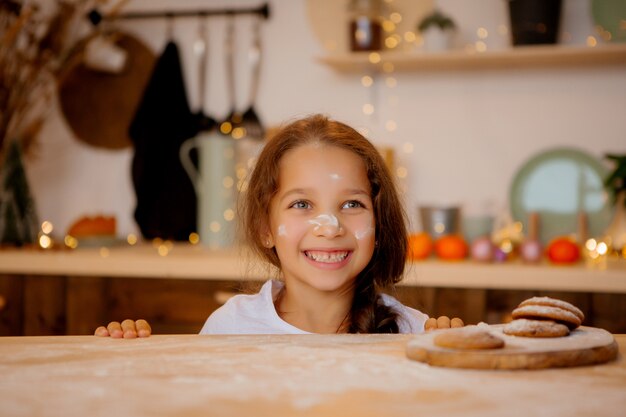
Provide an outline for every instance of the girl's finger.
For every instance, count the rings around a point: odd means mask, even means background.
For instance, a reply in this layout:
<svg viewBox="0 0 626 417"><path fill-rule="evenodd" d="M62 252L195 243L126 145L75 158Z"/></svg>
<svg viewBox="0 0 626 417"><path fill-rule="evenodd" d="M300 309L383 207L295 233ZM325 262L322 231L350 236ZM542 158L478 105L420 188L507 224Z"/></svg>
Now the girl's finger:
<svg viewBox="0 0 626 417"><path fill-rule="evenodd" d="M100 337L108 337L109 335L109 333L106 327L102 326L100 326L95 330L94 335Z"/></svg>
<svg viewBox="0 0 626 417"><path fill-rule="evenodd" d="M111 338L122 338L123 336L123 332L120 323L116 321L113 321L108 324L107 329L108 332Z"/></svg>
<svg viewBox="0 0 626 417"><path fill-rule="evenodd" d="M134 320L126 319L121 324L121 328L123 332L123 337L126 338L136 338L137 336L137 331Z"/></svg>
<svg viewBox="0 0 626 417"><path fill-rule="evenodd" d="M142 319L140 319L135 322L138 337L149 337L151 334L151 327L147 321Z"/></svg>
<svg viewBox="0 0 626 417"><path fill-rule="evenodd" d="M436 329L437 327L437 320L434 318L428 318L425 323L424 327L426 331Z"/></svg>
<svg viewBox="0 0 626 417"><path fill-rule="evenodd" d="M443 329L450 328L450 321L449 317L445 316L439 316L441 317L437 318L437 328L439 329Z"/></svg>
<svg viewBox="0 0 626 417"><path fill-rule="evenodd" d="M453 328L457 328L464 327L464 322L459 318L452 318L450 322L450 326Z"/></svg>

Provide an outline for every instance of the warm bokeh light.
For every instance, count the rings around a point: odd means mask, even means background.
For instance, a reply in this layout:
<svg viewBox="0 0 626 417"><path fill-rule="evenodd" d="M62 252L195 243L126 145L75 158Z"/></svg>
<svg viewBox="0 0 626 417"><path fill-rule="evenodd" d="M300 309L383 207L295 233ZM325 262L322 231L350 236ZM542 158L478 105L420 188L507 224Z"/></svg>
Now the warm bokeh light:
<svg viewBox="0 0 626 417"><path fill-rule="evenodd" d="M363 105L362 110L364 114L369 115L373 114L374 112L374 107L372 104L368 103L367 103Z"/></svg>
<svg viewBox="0 0 626 417"><path fill-rule="evenodd" d="M396 169L396 174L398 178L406 178L408 172L407 168L401 166Z"/></svg>
<svg viewBox="0 0 626 417"><path fill-rule="evenodd" d="M199 243L200 241L200 237L198 233L194 232L191 232L189 236L189 242L194 245Z"/></svg>
<svg viewBox="0 0 626 417"><path fill-rule="evenodd" d="M227 221L231 221L234 219L235 215L235 214L234 210L229 208L230 209L225 210L223 214L224 219Z"/></svg>
<svg viewBox="0 0 626 417"><path fill-rule="evenodd" d="M214 221L210 223L209 227L212 233L218 233L221 229L221 225L219 222L215 221Z"/></svg>
<svg viewBox="0 0 626 417"><path fill-rule="evenodd" d="M361 78L361 83L364 87L368 87L372 86L373 82L373 78L371 76L367 75L366 75Z"/></svg>
<svg viewBox="0 0 626 417"><path fill-rule="evenodd" d="M383 72L388 73L392 73L395 69L395 67L393 63L389 62L385 62L384 64L383 62Z"/></svg>
<svg viewBox="0 0 626 417"><path fill-rule="evenodd" d="M369 54L368 58L370 63L375 64L380 63L381 59L381 55L380 54L376 52L373 52Z"/></svg>
<svg viewBox="0 0 626 417"><path fill-rule="evenodd" d="M138 239L136 235L131 233L127 235L127 243L131 245L135 245L138 241Z"/></svg>
<svg viewBox="0 0 626 417"><path fill-rule="evenodd" d="M385 40L385 46L389 49L393 49L397 47L399 42L398 41L395 37L387 37Z"/></svg>
<svg viewBox="0 0 626 417"><path fill-rule="evenodd" d="M502 251L507 254L511 253L513 250L513 244L511 240L509 239L504 239L500 244L499 246Z"/></svg>
<svg viewBox="0 0 626 417"><path fill-rule="evenodd" d="M408 31L404 33L404 40L409 43L412 43L416 41L416 36L415 32L409 31Z"/></svg>
<svg viewBox="0 0 626 417"><path fill-rule="evenodd" d="M78 240L72 236L70 235L66 235L64 239L64 242L67 247L71 249L74 249L78 247Z"/></svg>
<svg viewBox="0 0 626 417"><path fill-rule="evenodd" d="M152 245L155 249L163 243L163 240L162 239L157 237L152 240Z"/></svg>
<svg viewBox="0 0 626 417"><path fill-rule="evenodd" d="M481 27L477 29L476 33L479 39L486 39L488 36L488 30L483 27Z"/></svg>
<svg viewBox="0 0 626 417"><path fill-rule="evenodd" d="M597 39L593 36L588 36L586 40L586 42L587 46L592 47L598 46L597 45Z"/></svg>
<svg viewBox="0 0 626 417"><path fill-rule="evenodd" d="M167 256L169 252L169 249L166 245L162 244L157 249L158 254L161 256Z"/></svg>
<svg viewBox="0 0 626 417"><path fill-rule="evenodd" d="M478 52L485 52L487 49L487 45L482 41L477 41L475 44L475 50Z"/></svg>
<svg viewBox="0 0 626 417"><path fill-rule="evenodd" d="M597 245L597 241L594 239L588 239L585 243L586 250L593 251L596 249Z"/></svg>
<svg viewBox="0 0 626 417"><path fill-rule="evenodd" d="M397 125L395 121L393 120L388 120L385 125L386 130L390 132L396 131L397 127Z"/></svg>
<svg viewBox="0 0 626 417"><path fill-rule="evenodd" d="M599 255L603 255L607 254L608 251L608 247L606 243L604 242L599 242L597 246L596 250Z"/></svg>
<svg viewBox="0 0 626 417"><path fill-rule="evenodd" d="M405 142L402 147L403 152L408 153L412 153L414 149L414 145L413 144L409 142Z"/></svg>
<svg viewBox="0 0 626 417"><path fill-rule="evenodd" d="M387 87L392 88L396 87L397 83L397 80L393 77L387 77L385 81Z"/></svg>
<svg viewBox="0 0 626 417"><path fill-rule="evenodd" d="M223 187L228 189L233 187L234 183L234 179L232 178L233 177L227 176L223 178L222 183Z"/></svg>
<svg viewBox="0 0 626 417"><path fill-rule="evenodd" d="M48 221L44 221L41 226L41 229L44 234L50 234L53 230L54 228L52 223Z"/></svg>
<svg viewBox="0 0 626 417"><path fill-rule="evenodd" d="M229 122L222 122L220 126L220 132L225 135L226 135L230 134L233 129L232 124Z"/></svg>
<svg viewBox="0 0 626 417"><path fill-rule="evenodd" d="M402 20L402 16L400 13L396 12L392 12L390 15L390 20L396 24L399 24Z"/></svg>
<svg viewBox="0 0 626 417"><path fill-rule="evenodd" d="M103 258L108 258L110 255L110 251L109 249L105 247L101 247L99 251L100 256Z"/></svg>
<svg viewBox="0 0 626 417"><path fill-rule="evenodd" d="M245 128L241 127L237 127L233 129L232 132L231 136L235 139L237 140L242 138L246 136L247 134L247 132Z"/></svg>
<svg viewBox="0 0 626 417"><path fill-rule="evenodd" d="M48 249L48 248L52 247L52 239L47 235L44 234L39 237L39 246L44 249Z"/></svg>

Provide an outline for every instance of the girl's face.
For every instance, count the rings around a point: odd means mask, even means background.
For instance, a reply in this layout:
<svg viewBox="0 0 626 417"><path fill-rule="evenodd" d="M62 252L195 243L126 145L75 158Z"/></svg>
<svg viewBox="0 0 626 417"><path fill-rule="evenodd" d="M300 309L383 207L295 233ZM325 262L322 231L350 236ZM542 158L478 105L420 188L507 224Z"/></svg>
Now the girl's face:
<svg viewBox="0 0 626 417"><path fill-rule="evenodd" d="M308 144L289 151L280 161L279 188L270 205L270 229L267 239L270 245L274 245L281 263L284 279L288 286L315 289L319 291L350 291L357 275L365 268L372 256L375 244L375 222L371 196L371 189L364 163L356 154L338 147L318 144Z"/></svg>

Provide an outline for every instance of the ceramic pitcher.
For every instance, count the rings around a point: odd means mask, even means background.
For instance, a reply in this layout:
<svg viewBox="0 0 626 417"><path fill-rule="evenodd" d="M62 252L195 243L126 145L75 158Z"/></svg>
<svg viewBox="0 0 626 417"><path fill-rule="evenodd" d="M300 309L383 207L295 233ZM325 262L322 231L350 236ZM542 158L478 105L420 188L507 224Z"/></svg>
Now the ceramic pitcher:
<svg viewBox="0 0 626 417"><path fill-rule="evenodd" d="M187 140L180 146L180 160L191 179L196 191L198 205L197 216L198 231L201 243L211 248L225 248L230 246L234 243L235 220L234 221L237 188L236 184L235 161L235 148L233 139L216 132L204 132L193 138ZM190 157L190 152L194 147L198 151L198 168L197 170Z"/></svg>

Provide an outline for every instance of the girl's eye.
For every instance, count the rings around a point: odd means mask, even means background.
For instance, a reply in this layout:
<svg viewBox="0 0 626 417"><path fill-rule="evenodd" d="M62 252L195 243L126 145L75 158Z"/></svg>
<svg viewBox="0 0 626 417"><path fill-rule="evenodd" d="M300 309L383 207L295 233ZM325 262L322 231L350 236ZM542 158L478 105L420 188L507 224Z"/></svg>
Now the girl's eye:
<svg viewBox="0 0 626 417"><path fill-rule="evenodd" d="M306 201L300 200L295 202L290 205L290 208L303 209L307 209L311 207L309 203Z"/></svg>
<svg viewBox="0 0 626 417"><path fill-rule="evenodd" d="M353 200L345 202L342 208L361 208L365 206L359 201L355 200Z"/></svg>

